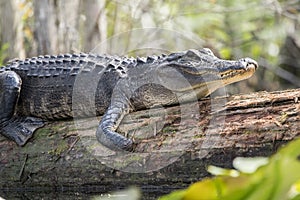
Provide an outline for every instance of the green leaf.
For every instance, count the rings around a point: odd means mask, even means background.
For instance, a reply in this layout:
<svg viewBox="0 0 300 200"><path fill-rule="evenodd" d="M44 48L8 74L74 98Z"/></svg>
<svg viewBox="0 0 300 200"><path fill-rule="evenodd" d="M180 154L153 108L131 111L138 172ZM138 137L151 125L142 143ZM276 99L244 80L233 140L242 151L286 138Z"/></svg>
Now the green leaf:
<svg viewBox="0 0 300 200"><path fill-rule="evenodd" d="M159 200L182 200L185 195L186 191L184 190L177 190L179 191L175 191L169 194L170 195L166 195L164 196L159 198Z"/></svg>
<svg viewBox="0 0 300 200"><path fill-rule="evenodd" d="M299 180L295 183L294 183L289 192L289 198L292 200L299 200L300 198L300 180Z"/></svg>
<svg viewBox="0 0 300 200"><path fill-rule="evenodd" d="M185 190L178 191L165 196L169 198L162 197L161 199L166 200L172 199L172 197L177 200L232 200L270 200L268 199L277 200L291 199L295 200L300 198L300 152L300 139L291 142L280 150L280 151L269 159L269 163L266 159L243 160L246 164L253 162L255 167L251 169L254 173L248 173L240 172L239 174L235 173L232 173L232 170L225 169L221 170L218 168L211 168L209 169L219 175L213 178L208 178L193 184Z"/></svg>
<svg viewBox="0 0 300 200"><path fill-rule="evenodd" d="M8 43L4 43L1 47L0 45L0 65L1 67L4 63L4 61L8 56L7 51L9 47L9 44Z"/></svg>
<svg viewBox="0 0 300 200"><path fill-rule="evenodd" d="M245 173L252 173L254 172L260 167L267 164L269 161L269 159L265 157L252 157L248 158L244 157L238 157L233 160L233 167L238 170Z"/></svg>
<svg viewBox="0 0 300 200"><path fill-rule="evenodd" d="M230 48L222 48L219 53L220 53L220 56L224 59L230 59L232 55L232 52Z"/></svg>

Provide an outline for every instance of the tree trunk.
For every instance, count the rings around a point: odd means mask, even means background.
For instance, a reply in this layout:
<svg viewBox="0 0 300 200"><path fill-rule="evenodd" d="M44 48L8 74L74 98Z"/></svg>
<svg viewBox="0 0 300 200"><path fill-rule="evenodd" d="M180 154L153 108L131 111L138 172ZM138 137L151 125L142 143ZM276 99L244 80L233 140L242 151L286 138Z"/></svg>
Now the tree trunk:
<svg viewBox="0 0 300 200"><path fill-rule="evenodd" d="M19 2L15 0L8 1L4 0L0 0L0 11L1 15L0 20L0 51L2 45L8 45L8 48L6 53L5 51L6 56L5 59L14 58L23 58L25 57L25 53L23 45L23 25L21 20L18 20L21 18L21 14L18 10ZM3 53L5 52L0 52Z"/></svg>
<svg viewBox="0 0 300 200"><path fill-rule="evenodd" d="M35 21L34 26L35 24L34 35L36 40L37 46L37 55L53 54L54 52L52 48L51 48L52 34L51 35L49 34L52 26L52 30L53 28L53 24L48 23L52 20L50 20L53 15L51 14L53 9L52 4L47 0L35 0L34 3L34 15Z"/></svg>
<svg viewBox="0 0 300 200"><path fill-rule="evenodd" d="M0 185L1 191L7 195L6 191L26 189L26 191L35 190L88 192L103 191L134 185L142 187L160 188L165 192L172 188L180 188L209 175L205 170L209 164L225 167L231 167L232 159L238 156L269 156L275 152L280 145L292 139L300 134L300 101L300 89L275 92L263 92L202 100L197 103L190 103L178 106L138 111L130 114L123 121L119 131L126 133L128 137L133 137L137 144L133 153L114 152L103 147L96 141L95 132L99 119L94 118L52 122L37 131L34 136L25 147L18 147L12 142L1 136L0 141L0 174L1 178Z"/></svg>

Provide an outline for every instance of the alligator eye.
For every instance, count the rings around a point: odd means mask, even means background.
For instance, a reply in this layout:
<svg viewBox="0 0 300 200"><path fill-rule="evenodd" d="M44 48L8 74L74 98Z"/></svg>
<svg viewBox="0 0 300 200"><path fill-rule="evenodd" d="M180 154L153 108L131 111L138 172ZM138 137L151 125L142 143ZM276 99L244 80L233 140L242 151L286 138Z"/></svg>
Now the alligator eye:
<svg viewBox="0 0 300 200"><path fill-rule="evenodd" d="M203 48L203 50L204 50L206 54L214 56L214 54L211 49L207 48Z"/></svg>

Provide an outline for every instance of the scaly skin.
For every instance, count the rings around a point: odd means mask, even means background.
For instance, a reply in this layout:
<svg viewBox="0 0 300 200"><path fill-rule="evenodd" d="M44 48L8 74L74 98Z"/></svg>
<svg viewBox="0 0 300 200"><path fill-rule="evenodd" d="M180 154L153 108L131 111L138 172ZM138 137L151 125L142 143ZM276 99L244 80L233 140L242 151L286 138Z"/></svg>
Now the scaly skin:
<svg viewBox="0 0 300 200"><path fill-rule="evenodd" d="M69 54L53 56L41 56L23 60L14 61L0 69L0 98L1 102L0 127L0 132L20 145L24 145L36 129L43 126L43 120L52 120L99 115L104 114L96 133L99 142L111 149L132 151L133 141L115 132L124 116L134 110L147 108L159 105L171 105L188 101L196 95L198 99L208 95L217 89L225 85L248 78L253 74L258 66L254 60L246 58L235 61L222 60L214 56L209 49L191 50L183 52L173 53L169 55L155 56L144 58L132 58L112 56L105 56L90 54Z"/></svg>

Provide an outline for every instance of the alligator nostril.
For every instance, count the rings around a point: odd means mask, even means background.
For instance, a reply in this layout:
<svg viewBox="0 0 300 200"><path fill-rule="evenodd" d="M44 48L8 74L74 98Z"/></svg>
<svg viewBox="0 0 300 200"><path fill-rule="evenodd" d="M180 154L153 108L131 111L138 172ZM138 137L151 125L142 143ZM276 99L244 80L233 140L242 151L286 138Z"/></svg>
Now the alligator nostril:
<svg viewBox="0 0 300 200"><path fill-rule="evenodd" d="M253 65L255 68L256 70L258 67L258 63L254 60L250 58L244 58L240 60L246 64L246 66Z"/></svg>

